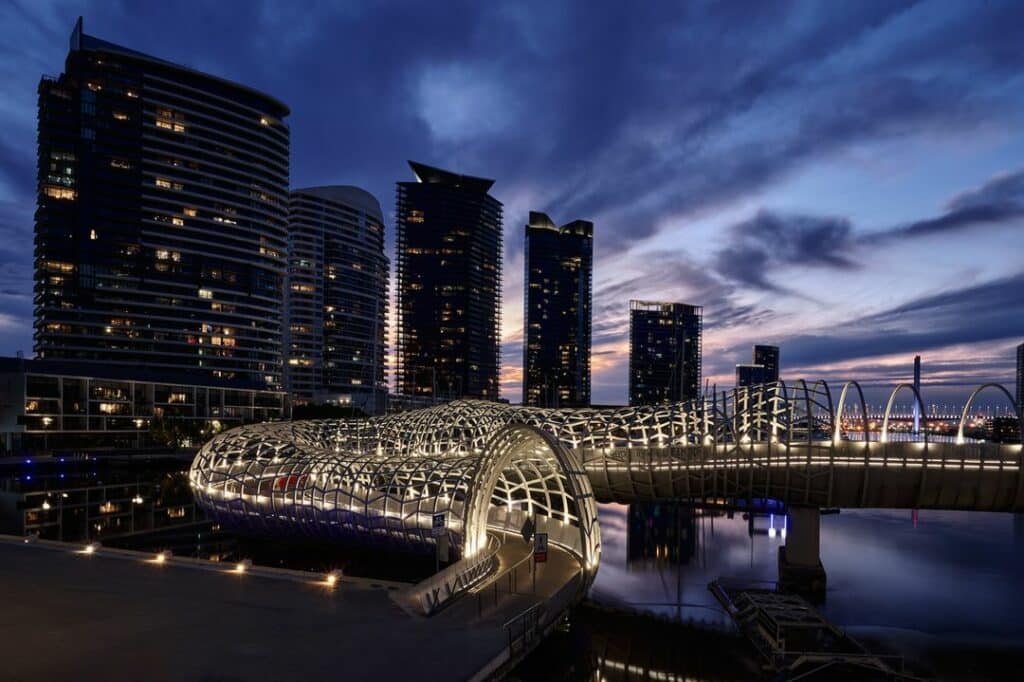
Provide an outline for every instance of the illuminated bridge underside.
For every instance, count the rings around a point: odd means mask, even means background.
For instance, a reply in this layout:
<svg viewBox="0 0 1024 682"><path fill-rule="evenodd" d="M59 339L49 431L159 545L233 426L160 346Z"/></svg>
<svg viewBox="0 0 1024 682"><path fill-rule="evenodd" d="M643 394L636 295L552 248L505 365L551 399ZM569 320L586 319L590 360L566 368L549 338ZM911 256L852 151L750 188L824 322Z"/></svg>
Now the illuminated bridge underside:
<svg viewBox="0 0 1024 682"><path fill-rule="evenodd" d="M879 440L867 442L869 418L860 388L854 381L843 386L836 405L827 383L789 385L778 383L743 389L684 404L632 408L552 410L470 400L368 420L311 421L243 426L214 438L198 452L190 473L197 502L223 523L245 532L344 538L411 549L432 548L431 520L434 513L445 512L447 533L456 551L473 558L488 546L487 530L517 530L528 516L558 545L574 553L584 567L596 566L600 551L595 500L627 502L681 499L733 501L762 498L820 506L1024 511L1021 446L965 442L962 431L975 396L988 387L1010 396L1001 386L985 385L973 393L965 406L956 443L929 442L927 429L918 440L895 442L888 421L898 392L908 390L924 415L924 403L912 386L898 385L888 401Z"/></svg>

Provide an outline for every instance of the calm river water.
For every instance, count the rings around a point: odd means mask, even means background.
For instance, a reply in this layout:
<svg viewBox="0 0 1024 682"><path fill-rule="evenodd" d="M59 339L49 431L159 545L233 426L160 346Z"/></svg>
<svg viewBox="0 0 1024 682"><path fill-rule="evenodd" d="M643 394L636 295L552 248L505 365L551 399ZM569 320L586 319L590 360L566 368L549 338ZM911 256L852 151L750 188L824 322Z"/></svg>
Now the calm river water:
<svg viewBox="0 0 1024 682"><path fill-rule="evenodd" d="M828 576L828 590L821 610L835 623L851 629L899 629L935 636L1020 644L1024 639L1024 606L1024 516L998 513L868 510L843 510L840 514L823 515L821 526L821 557ZM592 600L712 625L728 622L707 588L708 582L722 576L752 581L774 581L777 577L777 555L786 521L783 515L754 517L753 524L740 511L734 514L669 505L605 505L600 510L603 550L600 570L591 593Z"/></svg>

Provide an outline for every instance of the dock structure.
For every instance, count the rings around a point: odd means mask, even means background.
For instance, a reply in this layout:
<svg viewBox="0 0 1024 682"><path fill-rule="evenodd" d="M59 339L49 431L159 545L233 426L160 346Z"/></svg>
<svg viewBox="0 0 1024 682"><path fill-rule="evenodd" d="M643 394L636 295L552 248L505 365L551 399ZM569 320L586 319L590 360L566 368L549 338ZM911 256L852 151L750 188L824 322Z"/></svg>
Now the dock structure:
<svg viewBox="0 0 1024 682"><path fill-rule="evenodd" d="M761 655L766 669L787 679L916 680L905 670L902 656L873 654L858 641L830 622L804 598L798 595L781 593L763 586L754 587L720 579L709 584L709 589L740 631Z"/></svg>

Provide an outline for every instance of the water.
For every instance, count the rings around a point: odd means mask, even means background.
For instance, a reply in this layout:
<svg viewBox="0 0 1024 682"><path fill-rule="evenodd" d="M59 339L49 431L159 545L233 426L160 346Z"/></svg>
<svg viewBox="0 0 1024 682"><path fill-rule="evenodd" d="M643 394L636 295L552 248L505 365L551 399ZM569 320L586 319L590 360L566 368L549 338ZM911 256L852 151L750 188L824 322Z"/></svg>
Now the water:
<svg viewBox="0 0 1024 682"><path fill-rule="evenodd" d="M1024 638L1024 588L1020 581L1020 568L1024 563L1024 519L1021 515L975 512L846 510L821 517L821 558L829 579L826 597L820 608L829 619L843 627L862 630L898 629L943 638L1019 644ZM752 523L741 511L734 514L669 505L603 505L600 510L603 550L600 570L591 592L593 602L624 607L718 627L729 623L706 587L709 582L722 576L751 581L774 581L777 577L777 552L784 541L785 516L755 516Z"/></svg>

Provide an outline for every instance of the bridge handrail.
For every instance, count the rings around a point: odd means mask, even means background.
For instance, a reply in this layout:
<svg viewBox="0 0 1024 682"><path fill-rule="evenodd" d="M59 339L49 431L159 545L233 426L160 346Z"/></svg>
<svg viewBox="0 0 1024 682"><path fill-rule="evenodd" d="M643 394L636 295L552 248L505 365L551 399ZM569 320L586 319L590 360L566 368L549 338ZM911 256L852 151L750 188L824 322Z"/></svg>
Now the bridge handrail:
<svg viewBox="0 0 1024 682"><path fill-rule="evenodd" d="M488 534L486 547L474 557L464 558L405 590L395 598L411 600L428 616L435 614L455 598L472 588L493 571L497 564L497 554L501 546L500 540L494 534Z"/></svg>

